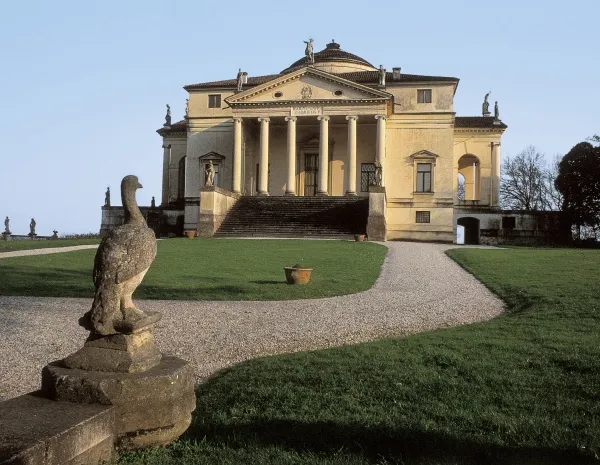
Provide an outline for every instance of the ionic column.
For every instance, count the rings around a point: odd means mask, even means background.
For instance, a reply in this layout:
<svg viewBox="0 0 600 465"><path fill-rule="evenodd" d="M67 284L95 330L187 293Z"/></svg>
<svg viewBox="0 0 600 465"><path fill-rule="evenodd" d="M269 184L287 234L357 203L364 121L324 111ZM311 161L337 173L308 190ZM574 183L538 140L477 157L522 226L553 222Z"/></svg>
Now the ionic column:
<svg viewBox="0 0 600 465"><path fill-rule="evenodd" d="M376 115L375 118L377 121L377 130L376 153L376 158L378 162L381 167L381 186L384 187L385 171L384 167L385 163L386 139L386 115Z"/></svg>
<svg viewBox="0 0 600 465"><path fill-rule="evenodd" d="M233 170L232 191L235 193L241 193L241 183L242 161L242 118L238 117L233 118L234 126L234 136L233 159Z"/></svg>
<svg viewBox="0 0 600 465"><path fill-rule="evenodd" d="M319 173L317 195L325 196L328 195L328 160L329 156L328 151L329 144L328 129L329 116L320 116L317 118L320 122L320 135L319 158Z"/></svg>
<svg viewBox="0 0 600 465"><path fill-rule="evenodd" d="M290 116L285 118L288 123L287 139L288 169L287 183L286 188L285 195L296 196L296 125L297 117Z"/></svg>
<svg viewBox="0 0 600 465"><path fill-rule="evenodd" d="M258 118L258 120L261 124L260 131L260 153L259 170L258 191L258 195L269 195L268 190L268 166L269 144L269 123L270 119L267 117Z"/></svg>
<svg viewBox="0 0 600 465"><path fill-rule="evenodd" d="M348 136L347 159L347 168L346 172L347 178L347 186L346 195L352 196L356 196L356 140L357 132L356 127L358 116L346 116L348 123Z"/></svg>

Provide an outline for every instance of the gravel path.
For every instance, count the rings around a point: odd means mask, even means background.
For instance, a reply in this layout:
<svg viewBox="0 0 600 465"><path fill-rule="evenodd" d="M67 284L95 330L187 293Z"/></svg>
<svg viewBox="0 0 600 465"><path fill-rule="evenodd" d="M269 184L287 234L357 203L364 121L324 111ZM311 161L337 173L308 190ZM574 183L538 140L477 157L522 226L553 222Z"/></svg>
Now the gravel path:
<svg viewBox="0 0 600 465"><path fill-rule="evenodd" d="M390 335L400 335L486 320L499 315L503 310L503 302L488 291L483 285L442 253L452 245L399 242L386 242L389 251L380 276L373 288L358 294L322 299L268 302L248 301L241 302L185 301L137 301L139 308L163 312L163 319L155 326L155 336L162 351L180 356L193 364L198 381L204 379L223 367L257 356L328 347L371 340ZM76 324L78 317L90 308L91 301L86 299L17 297L0 297L0 401L39 388L41 368L48 362L62 358L80 348L85 340L86 332Z"/></svg>
<svg viewBox="0 0 600 465"><path fill-rule="evenodd" d="M98 248L98 244L93 244L91 245L84 245L64 247L45 248L35 249L22 250L9 252L4 252L0 253L0 258L6 258L22 256L42 255L60 253L79 250Z"/></svg>

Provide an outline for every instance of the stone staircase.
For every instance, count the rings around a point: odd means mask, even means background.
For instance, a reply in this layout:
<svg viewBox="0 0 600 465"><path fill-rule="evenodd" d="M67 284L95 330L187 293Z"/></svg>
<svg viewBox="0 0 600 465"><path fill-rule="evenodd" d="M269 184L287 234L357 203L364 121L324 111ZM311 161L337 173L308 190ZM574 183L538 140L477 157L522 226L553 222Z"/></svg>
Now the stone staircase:
<svg viewBox="0 0 600 465"><path fill-rule="evenodd" d="M245 196L240 198L230 211L217 231L214 237L274 237L303 238L307 237L324 238L349 239L356 234L365 234L366 230L368 214L368 198L354 197L302 197L274 196L270 197L254 196Z"/></svg>

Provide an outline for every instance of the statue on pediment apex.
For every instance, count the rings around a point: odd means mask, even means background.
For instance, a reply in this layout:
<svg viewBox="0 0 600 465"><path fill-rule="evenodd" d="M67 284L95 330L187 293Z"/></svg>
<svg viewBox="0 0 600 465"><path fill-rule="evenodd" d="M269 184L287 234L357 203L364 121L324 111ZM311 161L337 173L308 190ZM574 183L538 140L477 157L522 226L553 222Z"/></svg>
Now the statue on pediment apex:
<svg viewBox="0 0 600 465"><path fill-rule="evenodd" d="M303 41L306 45L305 51L305 55L309 58L310 63L315 63L314 59L313 42L314 42L312 38L310 38L309 41Z"/></svg>

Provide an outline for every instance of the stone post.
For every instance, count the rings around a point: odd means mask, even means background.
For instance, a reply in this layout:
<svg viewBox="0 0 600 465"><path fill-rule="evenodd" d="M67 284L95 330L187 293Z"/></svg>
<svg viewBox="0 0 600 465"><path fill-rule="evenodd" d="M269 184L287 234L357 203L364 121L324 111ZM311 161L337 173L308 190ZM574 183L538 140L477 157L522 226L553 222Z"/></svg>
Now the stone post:
<svg viewBox="0 0 600 465"><path fill-rule="evenodd" d="M268 180L269 146L269 125L270 119L267 117L258 118L258 120L261 124L260 131L260 158L258 190L258 195L268 196Z"/></svg>
<svg viewBox="0 0 600 465"><path fill-rule="evenodd" d="M348 136L347 159L346 175L347 179L347 186L346 195L351 196L356 196L356 161L357 141L356 143L357 130L356 123L357 125L358 116L346 116L348 123Z"/></svg>
<svg viewBox="0 0 600 465"><path fill-rule="evenodd" d="M319 173L317 195L324 196L328 196L328 170L329 152L328 154L329 142L328 125L330 118L329 116L320 116L317 118L320 122L320 131L319 154Z"/></svg>
<svg viewBox="0 0 600 465"><path fill-rule="evenodd" d="M287 141L287 154L288 174L285 195L294 196L296 195L296 125L297 117L289 116L284 119L288 122Z"/></svg>
<svg viewBox="0 0 600 465"><path fill-rule="evenodd" d="M236 117L233 118L234 128L234 136L233 159L233 170L232 191L235 193L241 193L241 183L242 161L242 118Z"/></svg>

